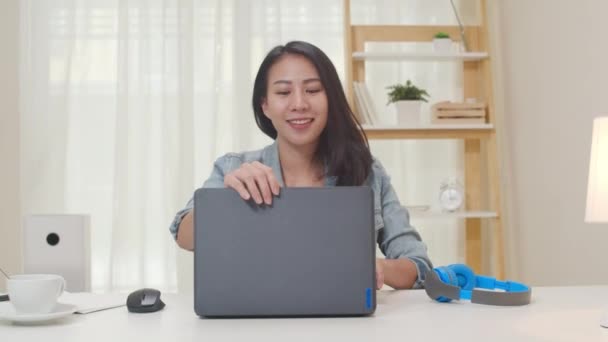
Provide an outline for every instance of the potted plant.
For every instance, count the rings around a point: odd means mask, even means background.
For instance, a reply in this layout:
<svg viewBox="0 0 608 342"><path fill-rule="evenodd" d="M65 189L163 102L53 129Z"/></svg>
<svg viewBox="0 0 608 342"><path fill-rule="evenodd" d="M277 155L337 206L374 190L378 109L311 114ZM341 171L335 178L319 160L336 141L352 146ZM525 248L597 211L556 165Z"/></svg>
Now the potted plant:
<svg viewBox="0 0 608 342"><path fill-rule="evenodd" d="M433 45L435 52L443 53L447 53L451 51L452 43L452 41L450 37L447 33L443 32L439 32L435 34L433 41Z"/></svg>
<svg viewBox="0 0 608 342"><path fill-rule="evenodd" d="M426 90L418 88L409 80L404 84L397 84L387 87L390 91L388 94L388 101L387 105L391 103L395 104L397 111L397 120L399 124L406 125L420 125L420 115L422 102L428 102L427 98L429 95Z"/></svg>

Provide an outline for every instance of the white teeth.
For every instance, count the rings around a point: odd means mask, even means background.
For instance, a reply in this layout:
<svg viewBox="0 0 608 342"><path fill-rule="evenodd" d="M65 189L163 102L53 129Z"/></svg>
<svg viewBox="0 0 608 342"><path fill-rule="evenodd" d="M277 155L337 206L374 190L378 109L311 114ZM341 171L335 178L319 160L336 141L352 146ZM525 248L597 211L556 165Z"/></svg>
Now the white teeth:
<svg viewBox="0 0 608 342"><path fill-rule="evenodd" d="M298 124L304 124L308 123L312 121L312 119L302 119L298 120L287 120L291 123Z"/></svg>

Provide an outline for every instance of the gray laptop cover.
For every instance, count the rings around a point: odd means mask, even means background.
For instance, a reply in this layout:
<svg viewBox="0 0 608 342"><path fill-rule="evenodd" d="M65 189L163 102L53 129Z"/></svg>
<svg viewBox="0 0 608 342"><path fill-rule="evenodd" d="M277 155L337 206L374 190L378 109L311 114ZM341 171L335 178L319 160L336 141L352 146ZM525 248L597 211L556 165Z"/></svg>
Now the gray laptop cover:
<svg viewBox="0 0 608 342"><path fill-rule="evenodd" d="M373 227L373 193L370 187L330 187L324 188L282 188L279 197L274 197L272 206L258 205L251 201L245 201L232 189L206 188L197 190L194 197L195 247L194 273L195 311L199 316L213 317L290 316L336 316L367 315L373 313L376 307L375 286L375 235Z"/></svg>

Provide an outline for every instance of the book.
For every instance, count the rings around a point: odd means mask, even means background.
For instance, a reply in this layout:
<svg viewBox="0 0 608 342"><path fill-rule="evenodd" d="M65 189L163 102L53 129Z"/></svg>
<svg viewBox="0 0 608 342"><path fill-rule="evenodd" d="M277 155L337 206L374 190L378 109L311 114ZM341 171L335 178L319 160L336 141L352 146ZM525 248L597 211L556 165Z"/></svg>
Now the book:
<svg viewBox="0 0 608 342"><path fill-rule="evenodd" d="M363 96L367 109L368 116L372 124L379 124L379 120L375 104L372 99L371 95L367 86L364 82L360 82L360 88L362 91Z"/></svg>
<svg viewBox="0 0 608 342"><path fill-rule="evenodd" d="M357 118L360 122L362 124L370 124L368 121L367 117L366 110L363 104L363 100L360 91L358 84L358 82L353 82L353 87L354 99L356 111L358 113Z"/></svg>
<svg viewBox="0 0 608 342"><path fill-rule="evenodd" d="M82 292L74 293L65 291L57 300L62 303L74 304L77 308L76 314L85 314L121 307L126 305L126 301L127 295L121 294L97 294Z"/></svg>

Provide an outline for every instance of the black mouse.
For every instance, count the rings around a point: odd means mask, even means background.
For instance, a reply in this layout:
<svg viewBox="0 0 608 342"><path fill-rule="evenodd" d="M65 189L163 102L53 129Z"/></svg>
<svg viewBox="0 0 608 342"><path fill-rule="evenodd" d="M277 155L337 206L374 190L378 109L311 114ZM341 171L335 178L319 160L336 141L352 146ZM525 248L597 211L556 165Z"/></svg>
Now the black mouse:
<svg viewBox="0 0 608 342"><path fill-rule="evenodd" d="M165 307L165 305L160 298L161 293L157 290L149 288L145 288L133 292L128 296L126 304L129 312L140 313L146 313L159 311Z"/></svg>

